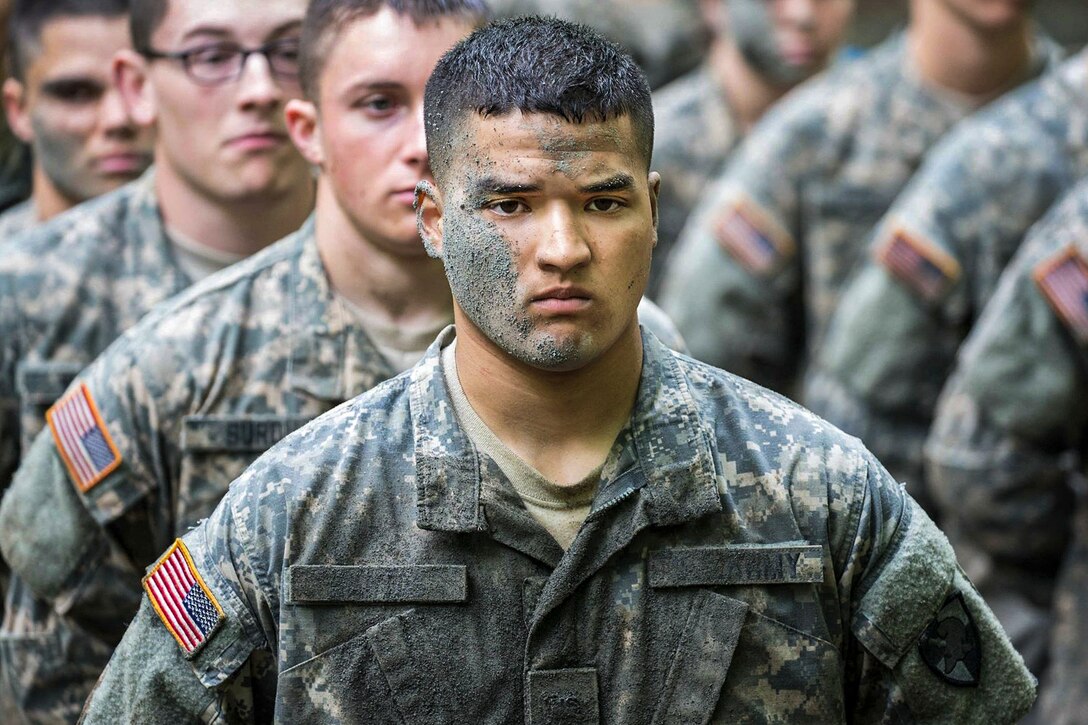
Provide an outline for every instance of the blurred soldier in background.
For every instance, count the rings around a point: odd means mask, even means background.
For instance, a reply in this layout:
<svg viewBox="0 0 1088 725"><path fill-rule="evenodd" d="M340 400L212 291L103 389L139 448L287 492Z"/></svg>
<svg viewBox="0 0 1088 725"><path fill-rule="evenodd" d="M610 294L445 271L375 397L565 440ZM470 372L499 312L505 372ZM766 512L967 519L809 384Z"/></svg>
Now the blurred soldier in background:
<svg viewBox="0 0 1088 725"><path fill-rule="evenodd" d="M153 129L136 125L122 102L113 72L113 56L118 49L131 47L128 26L128 0L17 0L9 24L10 77L3 84L4 111L13 133L33 149L33 185L30 199L0 215L0 243L82 202L136 179L150 165Z"/></svg>
<svg viewBox="0 0 1088 725"><path fill-rule="evenodd" d="M31 182L31 166L30 151L11 131L7 124L4 114L0 114L0 213L29 197ZM12 4L10 0L0 0L0 77L4 78L8 77L7 64L7 28Z"/></svg>
<svg viewBox="0 0 1088 725"><path fill-rule="evenodd" d="M540 14L558 17L587 25L597 30L629 51L647 74L652 87L658 87L675 79L696 67L703 58L706 41L706 31L697 4L701 0L496 0L491 3L497 17L508 17L529 14Z"/></svg>
<svg viewBox="0 0 1088 725"><path fill-rule="evenodd" d="M702 0L701 5L712 35L705 64L654 94L656 128L653 165L662 176L658 232L647 295L655 297L671 250L687 218L740 139L775 101L796 85L825 67L838 48L854 11L854 0Z"/></svg>
<svg viewBox="0 0 1088 725"><path fill-rule="evenodd" d="M312 207L314 182L309 166L289 141L283 116L285 102L298 94L298 42L306 0L133 0L130 7L134 51L120 51L115 69L131 115L142 126L158 125L153 169L133 183L72 210L5 245L0 261L0 489L5 489L19 459L44 424L43 415L77 373L121 333L157 304L201 278L299 228ZM41 721L70 721L79 710L85 691L52 699L34 699L34 687L62 689L67 681L86 681L86 670L53 672L60 682L39 682L38 667L96 643L84 633L61 626L45 607L4 620L0 645L0 697L9 697ZM97 474L109 469L111 451L90 444L95 452L86 464ZM18 598L22 587L13 579L10 595Z"/></svg>
<svg viewBox="0 0 1088 725"><path fill-rule="evenodd" d="M1009 89L1033 77L1055 63L1059 52L1053 43L1033 31L1029 4L1019 0L912 0L910 28L858 60L832 70L773 108L735 155L700 213L693 216L672 256L660 297L664 308L673 316L696 357L782 391L795 391L798 373L818 346L837 302L842 282L857 261L872 230L920 164L925 153L954 123Z"/></svg>
<svg viewBox="0 0 1088 725"><path fill-rule="evenodd" d="M926 446L929 480L943 516L965 537L990 556L1001 585L1046 611L1053 591L1056 597L1050 666L1041 680L1038 723L1081 724L1088 709L1088 616L1084 601L1088 585L1088 514L1082 476L1088 455L1088 180L1083 180L1031 230L960 351L956 367L940 399L936 421ZM1071 482L1079 483L1075 508ZM1041 640L1051 633L1044 629L1036 634ZM1028 642L1034 650L1044 642ZM1053 579L1060 570L1056 593Z"/></svg>

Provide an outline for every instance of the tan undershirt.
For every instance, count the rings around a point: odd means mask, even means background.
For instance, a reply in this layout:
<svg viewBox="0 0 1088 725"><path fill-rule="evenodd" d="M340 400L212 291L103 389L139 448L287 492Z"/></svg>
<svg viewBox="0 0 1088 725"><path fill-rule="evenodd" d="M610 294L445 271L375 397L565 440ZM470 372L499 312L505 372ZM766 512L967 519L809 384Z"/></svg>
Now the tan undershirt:
<svg viewBox="0 0 1088 725"><path fill-rule="evenodd" d="M166 233L172 245L176 260L183 271L193 282L197 282L245 258L245 255L221 251L210 247L195 240L171 228L167 228Z"/></svg>
<svg viewBox="0 0 1088 725"><path fill-rule="evenodd" d="M453 322L452 315L441 319L436 322L414 327L400 323L392 323L357 306L341 295L337 296L348 312L353 316L382 356L398 374L410 368L421 359L432 342L438 337L439 333Z"/></svg>
<svg viewBox="0 0 1088 725"><path fill-rule="evenodd" d="M455 354L456 339L442 351L442 368L457 418L469 439L479 451L490 457L509 480L531 515L557 541L564 551L568 549L591 510L592 502L599 485L603 463L576 484L565 486L554 483L524 461L498 438L473 409L457 377Z"/></svg>

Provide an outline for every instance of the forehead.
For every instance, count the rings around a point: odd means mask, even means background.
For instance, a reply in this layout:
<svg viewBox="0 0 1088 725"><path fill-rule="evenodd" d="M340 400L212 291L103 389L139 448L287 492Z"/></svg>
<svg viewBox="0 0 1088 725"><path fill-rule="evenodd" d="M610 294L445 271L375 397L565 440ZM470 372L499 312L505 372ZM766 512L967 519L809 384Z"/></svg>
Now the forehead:
<svg viewBox="0 0 1088 725"><path fill-rule="evenodd" d="M560 173L568 176L600 173L608 170L627 171L637 177L636 171L645 172L645 153L638 149L637 136L630 116L623 116L601 121L570 122L552 114L515 111L501 116L484 117L477 114L470 114L455 133L450 166L486 170L489 174L499 170L504 176L534 176Z"/></svg>
<svg viewBox="0 0 1088 725"><path fill-rule="evenodd" d="M31 62L29 74L39 73L51 76L66 75L107 75L110 71L110 62L116 51L129 45L128 21L124 15L115 17L95 16L70 16L51 19L42 28L38 45L38 51Z"/></svg>
<svg viewBox="0 0 1088 725"><path fill-rule="evenodd" d="M261 42L290 24L301 23L308 3L304 0L169 0L167 12L153 36L156 43L166 44L180 42L192 36L221 36L225 39L253 42Z"/></svg>

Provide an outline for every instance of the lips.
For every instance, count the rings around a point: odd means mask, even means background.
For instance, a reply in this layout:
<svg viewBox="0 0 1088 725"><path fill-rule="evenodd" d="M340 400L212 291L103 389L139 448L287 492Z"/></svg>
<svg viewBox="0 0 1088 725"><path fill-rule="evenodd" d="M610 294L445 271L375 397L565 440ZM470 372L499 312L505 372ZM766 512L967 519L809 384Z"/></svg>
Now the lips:
<svg viewBox="0 0 1088 725"><path fill-rule="evenodd" d="M561 286L548 289L530 298L530 304L537 309L557 314L569 314L579 312L592 304L593 299L591 294L583 288L572 286Z"/></svg>
<svg viewBox="0 0 1088 725"><path fill-rule="evenodd" d="M227 145L247 151L256 151L279 147L288 141L287 135L281 132L272 130L258 130L235 136L228 140Z"/></svg>
<svg viewBox="0 0 1088 725"><path fill-rule="evenodd" d="M95 165L99 173L110 175L133 175L141 172L150 164L150 156L144 153L132 152L117 152L100 155L96 158Z"/></svg>

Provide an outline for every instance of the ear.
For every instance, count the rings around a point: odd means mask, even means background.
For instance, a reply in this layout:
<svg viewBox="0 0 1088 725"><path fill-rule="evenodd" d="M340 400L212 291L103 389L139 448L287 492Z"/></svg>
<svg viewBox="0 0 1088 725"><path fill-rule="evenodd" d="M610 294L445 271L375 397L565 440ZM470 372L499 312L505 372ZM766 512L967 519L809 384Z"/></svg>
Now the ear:
<svg viewBox="0 0 1088 725"><path fill-rule="evenodd" d="M157 118L157 106L153 86L148 80L148 63L144 57L130 49L121 49L114 55L112 70L115 84L119 90L125 110L137 125L146 127L154 124Z"/></svg>
<svg viewBox="0 0 1088 725"><path fill-rule="evenodd" d="M16 137L25 143L33 143L33 129L30 119L30 115L25 106L25 85L14 78L8 78L3 82L2 89L4 111L7 118L8 125Z"/></svg>
<svg viewBox="0 0 1088 725"><path fill-rule="evenodd" d="M288 132L293 142L303 157L311 164L322 168L326 160L316 106L312 102L301 99L291 99L285 107L285 119Z"/></svg>
<svg viewBox="0 0 1088 725"><path fill-rule="evenodd" d="M661 177L659 173L655 171L650 171L648 178L648 182L652 219L655 232L655 247L656 245L656 231L658 227L659 217L659 195L661 183Z"/></svg>
<svg viewBox="0 0 1088 725"><path fill-rule="evenodd" d="M420 181L417 185L415 191L415 206L418 231L428 255L433 258L442 259L443 247L442 201L440 194L435 185L427 181Z"/></svg>

